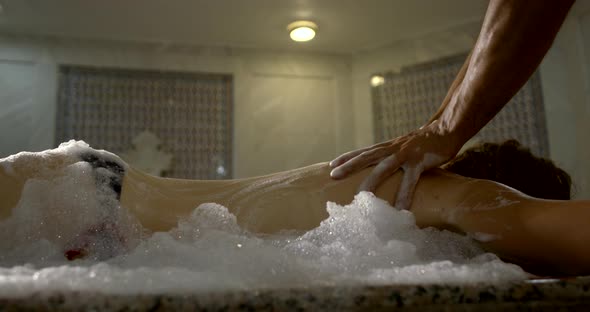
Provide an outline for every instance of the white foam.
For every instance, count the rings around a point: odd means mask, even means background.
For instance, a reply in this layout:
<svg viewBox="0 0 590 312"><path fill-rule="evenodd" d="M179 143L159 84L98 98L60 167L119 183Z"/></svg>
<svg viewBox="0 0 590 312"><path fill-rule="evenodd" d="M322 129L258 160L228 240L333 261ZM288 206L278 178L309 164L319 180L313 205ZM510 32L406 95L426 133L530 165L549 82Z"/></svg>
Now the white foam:
<svg viewBox="0 0 590 312"><path fill-rule="evenodd" d="M23 296L38 291L70 290L121 293L193 292L203 290L272 288L282 287L357 284L400 284L500 282L524 279L529 276L517 266L501 262L496 256L484 252L468 237L434 229L418 229L412 212L396 209L369 193L358 194L350 205L342 206L327 202L328 217L319 227L304 233L285 233L269 236L258 236L239 228L234 217L225 207L215 204L205 204L197 207L189 217L179 221L178 226L169 232L158 232L146 237L138 225L116 202L114 193L106 188L93 191L89 167L85 162L70 164L61 172L42 178L29 180L25 185L23 195L12 216L0 223L0 293L9 296ZM113 237L94 237L92 254L97 256L71 262L64 259L63 251L79 237L85 228L107 218L121 227L136 240L127 244L128 252L111 247L117 243ZM72 155L78 150L90 148L79 142L71 142L58 148L57 152ZM113 254L119 254L105 261L97 261Z"/></svg>

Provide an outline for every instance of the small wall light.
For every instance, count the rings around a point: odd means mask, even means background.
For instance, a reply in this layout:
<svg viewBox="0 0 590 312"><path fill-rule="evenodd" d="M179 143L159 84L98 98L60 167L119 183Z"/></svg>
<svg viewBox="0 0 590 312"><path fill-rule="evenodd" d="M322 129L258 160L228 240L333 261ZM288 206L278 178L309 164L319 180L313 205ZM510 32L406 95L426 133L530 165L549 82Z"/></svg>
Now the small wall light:
<svg viewBox="0 0 590 312"><path fill-rule="evenodd" d="M317 29L318 31L318 26L313 22L300 20L302 21L296 21L291 23L287 26L291 39L298 42L303 42L312 40L315 36Z"/></svg>
<svg viewBox="0 0 590 312"><path fill-rule="evenodd" d="M371 86L376 87L384 84L385 80L383 76L378 75L374 75L373 77L372 75L370 82Z"/></svg>

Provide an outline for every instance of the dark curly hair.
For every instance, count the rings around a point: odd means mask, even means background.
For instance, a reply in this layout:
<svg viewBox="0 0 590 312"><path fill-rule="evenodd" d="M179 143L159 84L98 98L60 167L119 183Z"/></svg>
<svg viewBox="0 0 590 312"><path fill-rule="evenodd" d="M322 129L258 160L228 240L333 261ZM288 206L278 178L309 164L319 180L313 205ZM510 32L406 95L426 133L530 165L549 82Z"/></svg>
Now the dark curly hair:
<svg viewBox="0 0 590 312"><path fill-rule="evenodd" d="M547 199L570 200L571 178L564 170L559 168L550 160L534 156L528 148L522 147L517 140L508 140L501 144L493 143L487 143L468 149L444 165L444 169L466 177L492 180L514 188L530 196Z"/></svg>

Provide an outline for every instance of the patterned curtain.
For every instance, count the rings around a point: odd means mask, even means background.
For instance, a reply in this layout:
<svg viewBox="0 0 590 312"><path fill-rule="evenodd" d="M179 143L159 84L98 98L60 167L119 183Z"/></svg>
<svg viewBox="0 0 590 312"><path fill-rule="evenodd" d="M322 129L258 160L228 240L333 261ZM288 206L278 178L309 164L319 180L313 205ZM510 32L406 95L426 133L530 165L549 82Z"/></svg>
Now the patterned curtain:
<svg viewBox="0 0 590 312"><path fill-rule="evenodd" d="M173 155L172 166L166 176L180 178L203 179L218 179L231 178L232 174L233 101L232 88L233 81L231 75L135 70L73 66L61 66L59 70L59 82L56 139L57 143L73 139L84 140L94 148L108 150L115 153L125 152L132 147L132 139L140 133L147 130L156 135L160 140L162 150Z"/></svg>
<svg viewBox="0 0 590 312"><path fill-rule="evenodd" d="M379 142L403 135L424 125L428 120L438 109L455 77L468 55L464 54L404 68L399 72L390 72L378 75L384 78L383 83L372 87L372 97L374 117L374 132L376 141ZM474 138L472 142L500 142L510 139L516 139L537 155L547 157L549 152L545 115L539 73L537 72L532 77L491 122L486 125Z"/></svg>

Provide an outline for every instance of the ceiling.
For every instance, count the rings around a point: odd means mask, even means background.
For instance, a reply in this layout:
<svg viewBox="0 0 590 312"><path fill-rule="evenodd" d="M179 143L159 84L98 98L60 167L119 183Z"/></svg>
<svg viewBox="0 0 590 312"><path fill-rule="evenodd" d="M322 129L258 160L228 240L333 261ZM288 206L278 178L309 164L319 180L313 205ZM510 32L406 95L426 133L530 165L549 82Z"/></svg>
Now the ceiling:
<svg viewBox="0 0 590 312"><path fill-rule="evenodd" d="M244 47L279 50L317 51L333 53L353 53L380 47L399 40L448 28L470 22L482 20L488 0L102 0L98 1L84 0L0 0L2 11L0 15L0 32L33 34L95 39L124 40L170 44L187 44L203 46ZM310 19L319 25L318 35L312 42L296 43L289 39L285 25L297 19Z"/></svg>

